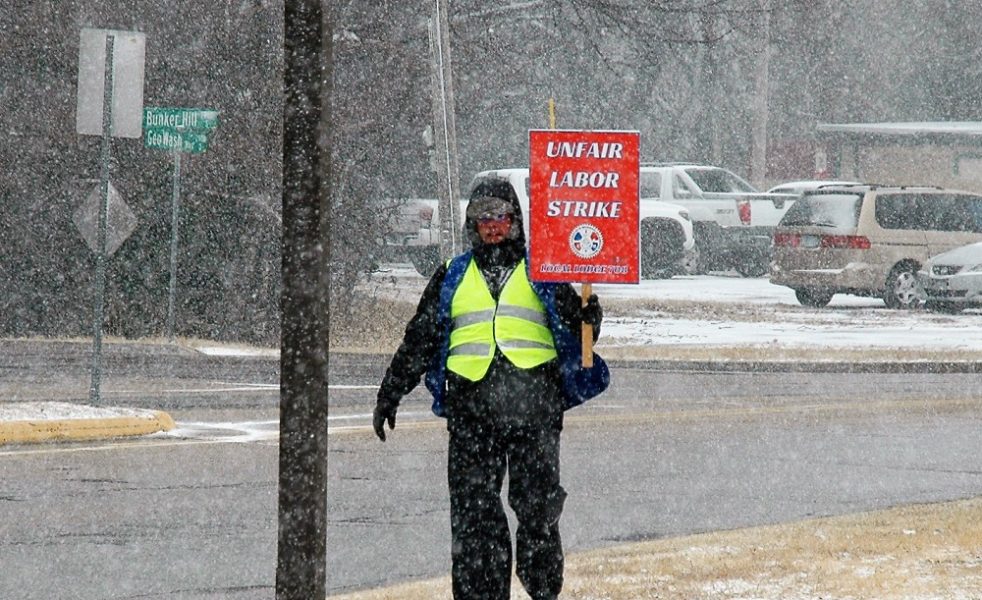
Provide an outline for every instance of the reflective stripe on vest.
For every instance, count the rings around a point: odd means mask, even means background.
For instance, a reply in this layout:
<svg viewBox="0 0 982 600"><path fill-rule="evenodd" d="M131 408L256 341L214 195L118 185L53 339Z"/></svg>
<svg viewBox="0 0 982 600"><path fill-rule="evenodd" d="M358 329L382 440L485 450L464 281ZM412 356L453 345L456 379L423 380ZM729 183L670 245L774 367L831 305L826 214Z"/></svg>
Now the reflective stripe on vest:
<svg viewBox="0 0 982 600"><path fill-rule="evenodd" d="M545 308L527 279L524 260L519 263L506 283L496 304L476 263L472 259L453 296L450 309L451 325L447 369L472 381L478 381L485 376L493 358L496 344L506 358L516 366L526 369L535 367L557 357L553 336L549 328Z"/></svg>

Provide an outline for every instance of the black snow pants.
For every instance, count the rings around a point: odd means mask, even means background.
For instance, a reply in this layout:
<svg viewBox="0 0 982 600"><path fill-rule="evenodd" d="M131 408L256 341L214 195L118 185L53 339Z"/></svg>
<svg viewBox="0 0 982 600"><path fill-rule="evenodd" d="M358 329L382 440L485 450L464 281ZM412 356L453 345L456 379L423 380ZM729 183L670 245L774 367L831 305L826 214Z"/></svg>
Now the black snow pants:
<svg viewBox="0 0 982 600"><path fill-rule="evenodd" d="M512 549L508 523L501 496L504 477L508 472L508 502L517 516L516 549L515 561L518 578L533 600L557 599L563 583L563 552L558 524L566 495L559 482L561 417L554 425L530 427L496 425L487 421L452 422L449 428L448 478L451 504L453 599L458 600L508 600L510 596Z"/></svg>

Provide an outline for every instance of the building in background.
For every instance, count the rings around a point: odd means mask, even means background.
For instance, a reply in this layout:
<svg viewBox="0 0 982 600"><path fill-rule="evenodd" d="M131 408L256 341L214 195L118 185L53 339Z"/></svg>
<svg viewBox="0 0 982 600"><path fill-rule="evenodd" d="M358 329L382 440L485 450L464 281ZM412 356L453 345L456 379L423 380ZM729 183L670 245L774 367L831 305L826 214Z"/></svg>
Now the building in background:
<svg viewBox="0 0 982 600"><path fill-rule="evenodd" d="M817 124L818 143L827 153L829 174L835 177L887 184L906 185L933 185L982 193L982 121L936 121L932 122L832 123Z"/></svg>

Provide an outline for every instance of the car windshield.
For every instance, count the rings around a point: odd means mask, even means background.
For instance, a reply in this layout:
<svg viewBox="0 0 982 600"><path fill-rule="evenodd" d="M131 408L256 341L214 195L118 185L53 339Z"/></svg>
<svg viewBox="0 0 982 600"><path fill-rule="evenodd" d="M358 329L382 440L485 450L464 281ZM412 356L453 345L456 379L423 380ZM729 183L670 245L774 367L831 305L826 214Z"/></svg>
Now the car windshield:
<svg viewBox="0 0 982 600"><path fill-rule="evenodd" d="M861 198L861 194L818 194L816 195L806 195L791 207L780 222L780 226L815 226L837 228L851 228L857 226Z"/></svg>
<svg viewBox="0 0 982 600"><path fill-rule="evenodd" d="M723 169L686 169L686 172L703 192L712 193L757 193L756 189L748 183L732 173Z"/></svg>

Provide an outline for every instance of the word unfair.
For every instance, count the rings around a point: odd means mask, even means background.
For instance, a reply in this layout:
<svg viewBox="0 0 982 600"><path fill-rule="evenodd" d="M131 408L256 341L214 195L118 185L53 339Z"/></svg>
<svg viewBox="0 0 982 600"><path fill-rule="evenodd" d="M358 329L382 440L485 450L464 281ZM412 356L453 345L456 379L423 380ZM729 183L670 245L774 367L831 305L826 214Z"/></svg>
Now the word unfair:
<svg viewBox="0 0 982 600"><path fill-rule="evenodd" d="M623 144L614 142L610 143L586 142L562 142L548 141L546 151L547 157L552 158L584 158L619 159L623 158Z"/></svg>

